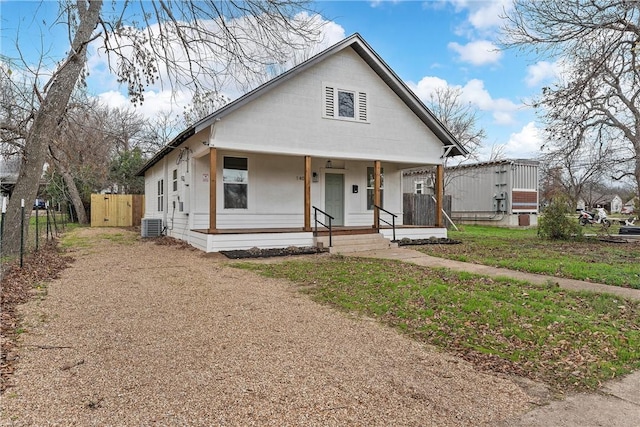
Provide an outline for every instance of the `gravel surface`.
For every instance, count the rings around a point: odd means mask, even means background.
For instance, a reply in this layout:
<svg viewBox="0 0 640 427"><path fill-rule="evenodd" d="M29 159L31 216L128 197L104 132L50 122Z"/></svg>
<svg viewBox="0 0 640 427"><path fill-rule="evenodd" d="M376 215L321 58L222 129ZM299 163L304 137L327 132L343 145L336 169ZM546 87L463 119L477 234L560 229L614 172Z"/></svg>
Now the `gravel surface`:
<svg viewBox="0 0 640 427"><path fill-rule="evenodd" d="M463 360L428 348L368 319L354 317L314 303L290 282L264 278L243 270L234 269L224 257L168 245L156 245L151 241L117 242L116 234L131 233L118 229L79 229L74 232L91 244L73 253L74 263L49 285L47 295L22 306L26 332L21 335L13 385L2 396L1 425L10 426L244 425L463 426L494 425L523 412L536 400L510 379L479 372Z"/></svg>

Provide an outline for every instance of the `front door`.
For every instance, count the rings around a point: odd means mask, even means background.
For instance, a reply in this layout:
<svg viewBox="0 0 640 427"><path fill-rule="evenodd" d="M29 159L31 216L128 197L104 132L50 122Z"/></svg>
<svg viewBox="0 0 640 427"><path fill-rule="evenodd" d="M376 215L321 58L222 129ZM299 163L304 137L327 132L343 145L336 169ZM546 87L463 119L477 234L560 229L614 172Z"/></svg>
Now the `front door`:
<svg viewBox="0 0 640 427"><path fill-rule="evenodd" d="M332 221L332 225L340 226L344 225L344 175L340 174L331 174L327 173L325 176L325 211L335 219Z"/></svg>

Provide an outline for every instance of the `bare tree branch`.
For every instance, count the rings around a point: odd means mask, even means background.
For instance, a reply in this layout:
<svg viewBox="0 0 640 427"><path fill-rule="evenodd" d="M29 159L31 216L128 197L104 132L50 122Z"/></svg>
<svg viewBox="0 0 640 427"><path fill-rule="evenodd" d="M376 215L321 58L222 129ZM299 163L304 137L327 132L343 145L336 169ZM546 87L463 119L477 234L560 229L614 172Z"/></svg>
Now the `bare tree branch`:
<svg viewBox="0 0 640 427"><path fill-rule="evenodd" d="M640 36L640 3L627 1L595 0L515 0L513 9L506 15L507 21L504 31L503 46L531 51L563 59L564 70L561 80L551 87L546 87L535 104L545 122L549 142L545 145L553 154L563 153L566 159L589 150L606 149L598 160L602 165L600 169L617 167L624 172L607 174L619 179L633 177L636 194L640 194L640 72L637 59ZM566 163L565 168L573 168Z"/></svg>

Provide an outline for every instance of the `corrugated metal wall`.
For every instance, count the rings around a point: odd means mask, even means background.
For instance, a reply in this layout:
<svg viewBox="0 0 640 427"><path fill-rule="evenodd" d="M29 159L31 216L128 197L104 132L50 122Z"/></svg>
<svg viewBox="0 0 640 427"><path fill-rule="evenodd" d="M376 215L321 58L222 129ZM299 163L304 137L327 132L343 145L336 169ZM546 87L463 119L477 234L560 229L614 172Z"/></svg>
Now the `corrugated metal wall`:
<svg viewBox="0 0 640 427"><path fill-rule="evenodd" d="M508 192L509 164L501 164L474 168L468 167L457 169L445 170L446 175L445 179L446 185L445 192L452 195L452 212L483 212L490 213L495 211L494 206L494 196L501 192Z"/></svg>
<svg viewBox="0 0 640 427"><path fill-rule="evenodd" d="M538 165L520 164L513 164L513 189L538 190Z"/></svg>
<svg viewBox="0 0 640 427"><path fill-rule="evenodd" d="M525 205L520 205L524 200L518 200L518 206L512 206L514 191L518 197L526 199L526 212L537 213L538 169L537 163L532 161L507 161L490 162L454 168L446 168L445 173L445 194L452 196L451 209L454 214L467 212L482 214L492 214L496 212L496 203L495 196L499 197L503 195L505 213L512 214L512 207L521 212ZM415 182L429 183L431 177L427 173L421 174L412 173L403 176L403 188L405 193L415 193Z"/></svg>

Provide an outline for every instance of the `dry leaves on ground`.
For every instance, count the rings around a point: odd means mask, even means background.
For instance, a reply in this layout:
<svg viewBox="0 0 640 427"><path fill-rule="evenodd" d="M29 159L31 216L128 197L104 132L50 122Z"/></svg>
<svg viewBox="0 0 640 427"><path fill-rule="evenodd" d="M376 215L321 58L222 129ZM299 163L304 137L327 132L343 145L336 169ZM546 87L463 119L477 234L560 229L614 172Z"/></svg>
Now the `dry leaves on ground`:
<svg viewBox="0 0 640 427"><path fill-rule="evenodd" d="M62 255L58 250L55 244L51 243L23 259L22 269L18 260L7 267L2 276L0 298L0 392L4 392L8 385L9 378L13 370L13 363L15 356L15 341L19 320L16 306L25 302L45 286L47 281L55 279L60 271L64 269L72 259Z"/></svg>

